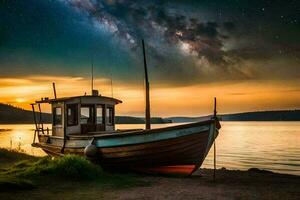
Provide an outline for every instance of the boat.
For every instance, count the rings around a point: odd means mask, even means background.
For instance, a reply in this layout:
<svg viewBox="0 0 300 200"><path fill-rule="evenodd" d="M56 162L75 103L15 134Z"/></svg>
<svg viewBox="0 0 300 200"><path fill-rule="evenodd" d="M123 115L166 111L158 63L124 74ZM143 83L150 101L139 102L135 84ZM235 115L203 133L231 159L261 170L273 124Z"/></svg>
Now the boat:
<svg viewBox="0 0 300 200"><path fill-rule="evenodd" d="M149 87L149 83L146 76L146 118L146 129L127 129L121 130L115 128L115 106L123 102L118 99L100 95L97 90L92 90L91 94L87 95L57 98L56 95L55 84L53 84L54 94L54 99L45 98L35 101L32 105L34 119L36 128L34 132L34 138L32 146L40 148L48 154L52 156L62 156L68 154L75 154L84 156L101 165L102 169L111 170L126 171L130 170L149 173L164 174L172 174L191 175L201 166L221 128L219 121L216 114L216 98L215 101L214 114L197 122L177 125L168 127L151 129L150 116ZM46 128L42 121L42 117L41 104L50 104L53 116L52 125L52 129ZM147 69L145 56L144 52L145 73L147 74ZM38 111L34 110L38 106Z"/></svg>

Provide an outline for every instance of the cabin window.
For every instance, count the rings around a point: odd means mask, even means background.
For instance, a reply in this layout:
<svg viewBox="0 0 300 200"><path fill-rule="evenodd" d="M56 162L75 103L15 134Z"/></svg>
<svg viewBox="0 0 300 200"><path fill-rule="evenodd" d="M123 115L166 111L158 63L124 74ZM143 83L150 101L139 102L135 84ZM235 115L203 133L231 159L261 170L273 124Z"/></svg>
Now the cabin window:
<svg viewBox="0 0 300 200"><path fill-rule="evenodd" d="M74 126L78 124L78 105L76 104L71 104L67 105L67 125L70 126Z"/></svg>
<svg viewBox="0 0 300 200"><path fill-rule="evenodd" d="M107 124L109 125L113 125L114 123L114 111L113 107L107 107L106 112Z"/></svg>
<svg viewBox="0 0 300 200"><path fill-rule="evenodd" d="M97 105L96 112L96 120L97 124L103 124L103 106L101 105Z"/></svg>
<svg viewBox="0 0 300 200"><path fill-rule="evenodd" d="M62 111L61 107L55 107L53 110L53 125L62 125Z"/></svg>
<svg viewBox="0 0 300 200"><path fill-rule="evenodd" d="M94 122L94 106L92 105L88 105L86 106L82 106L80 111L81 111L80 119L80 123L83 124L93 124Z"/></svg>

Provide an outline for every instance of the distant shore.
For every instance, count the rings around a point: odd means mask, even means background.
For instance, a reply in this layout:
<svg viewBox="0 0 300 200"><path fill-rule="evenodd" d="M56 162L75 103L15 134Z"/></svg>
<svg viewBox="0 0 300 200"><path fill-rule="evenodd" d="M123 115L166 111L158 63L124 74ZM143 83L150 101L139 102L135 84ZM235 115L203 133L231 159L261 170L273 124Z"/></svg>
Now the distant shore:
<svg viewBox="0 0 300 200"><path fill-rule="evenodd" d="M221 121L300 121L300 110L279 110L277 111L261 111L240 113L228 114L222 114L218 115ZM0 103L0 124L34 124L32 111L25 110L9 105ZM193 117L178 116L176 117L151 117L151 123L154 124L177 123L182 123L195 122L205 118L207 118L211 116ZM116 116L115 121L116 124L144 124L146 120L142 117L126 116ZM42 113L42 119L44 123L52 123L52 115L48 113Z"/></svg>
<svg viewBox="0 0 300 200"><path fill-rule="evenodd" d="M213 182L213 169L200 169L193 175L189 177L175 177L157 176L141 174L113 174L101 171L100 167L90 163L80 157L72 156L56 159L39 158L27 155L22 153L0 149L0 199L78 199L168 199L172 200L181 199L286 199L298 199L300 195L300 176L280 174L258 169L250 169L246 171L219 169L216 172L216 180Z"/></svg>

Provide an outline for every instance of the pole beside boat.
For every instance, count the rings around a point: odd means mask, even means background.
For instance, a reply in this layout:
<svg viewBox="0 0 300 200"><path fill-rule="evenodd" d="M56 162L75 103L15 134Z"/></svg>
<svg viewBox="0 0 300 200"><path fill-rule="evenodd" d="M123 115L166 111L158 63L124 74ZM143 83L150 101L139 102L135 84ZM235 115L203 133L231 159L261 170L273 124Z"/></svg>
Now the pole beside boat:
<svg viewBox="0 0 300 200"><path fill-rule="evenodd" d="M216 126L216 121L215 121L217 118L217 109L216 111L217 101L215 96L214 99L214 168L213 175L213 179L215 182L216 174L216 143L215 138L216 140L215 135L216 128L215 128Z"/></svg>
<svg viewBox="0 0 300 200"><path fill-rule="evenodd" d="M35 111L34 105L32 102L31 106L32 106L33 117L35 125L34 137L33 142L34 143L35 143L37 131L38 127L37 128L37 123Z"/></svg>
<svg viewBox="0 0 300 200"><path fill-rule="evenodd" d="M38 128L41 128L43 134L44 134L44 130L42 116L41 106L39 102L38 104L39 114L39 123L40 127Z"/></svg>
<svg viewBox="0 0 300 200"><path fill-rule="evenodd" d="M145 121L146 129L151 129L150 114L150 103L149 86L148 73L147 68L146 55L145 51L145 47L144 40L142 40L143 55L144 61L145 80L145 91L146 89L145 93L146 99L145 118Z"/></svg>

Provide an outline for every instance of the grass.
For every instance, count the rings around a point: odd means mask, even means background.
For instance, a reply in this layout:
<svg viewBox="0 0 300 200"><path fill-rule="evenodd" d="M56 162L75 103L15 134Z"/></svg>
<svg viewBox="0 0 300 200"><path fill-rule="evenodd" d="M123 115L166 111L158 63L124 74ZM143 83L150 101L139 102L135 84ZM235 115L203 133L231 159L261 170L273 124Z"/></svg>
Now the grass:
<svg viewBox="0 0 300 200"><path fill-rule="evenodd" d="M63 183L64 184L74 182L90 182L107 187L119 187L117 188L130 187L140 185L145 185L146 183L139 179L139 176L132 174L114 174L103 171L100 166L94 164L87 160L83 157L74 155L66 155L66 156L57 158L47 157L38 158L14 151L0 149L1 164L0 165L0 188L5 189L32 189L42 185L45 181L57 184ZM5 161L11 163L9 166L2 163Z"/></svg>

